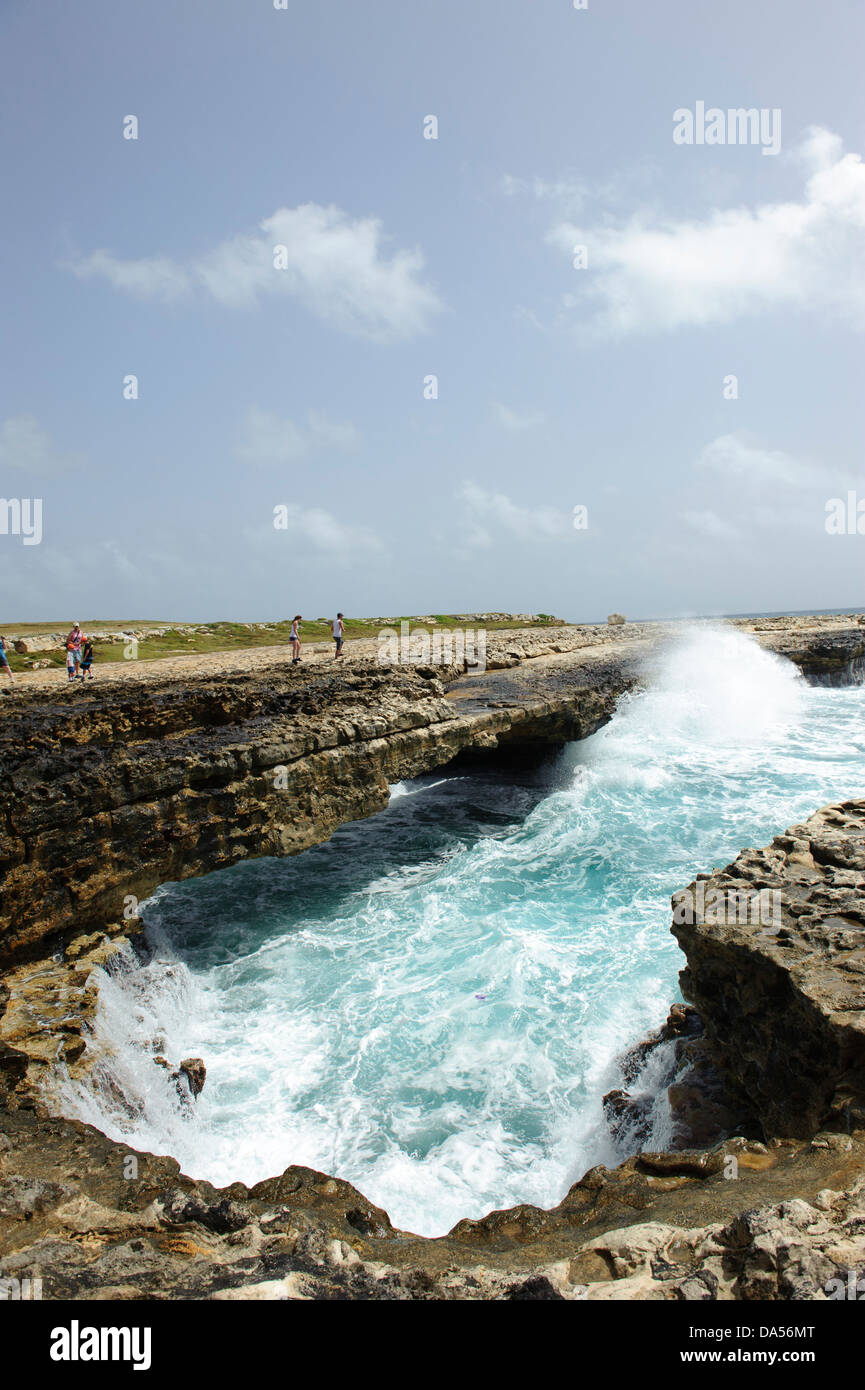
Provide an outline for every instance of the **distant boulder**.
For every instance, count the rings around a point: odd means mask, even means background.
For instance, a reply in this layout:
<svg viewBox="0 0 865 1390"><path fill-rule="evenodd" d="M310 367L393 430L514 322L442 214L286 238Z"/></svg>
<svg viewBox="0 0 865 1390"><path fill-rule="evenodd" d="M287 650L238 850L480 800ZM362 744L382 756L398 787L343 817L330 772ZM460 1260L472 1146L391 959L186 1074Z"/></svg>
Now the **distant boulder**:
<svg viewBox="0 0 865 1390"><path fill-rule="evenodd" d="M609 615L607 621L609 625L615 626L624 625L626 622L626 618L623 614L614 613Z"/></svg>

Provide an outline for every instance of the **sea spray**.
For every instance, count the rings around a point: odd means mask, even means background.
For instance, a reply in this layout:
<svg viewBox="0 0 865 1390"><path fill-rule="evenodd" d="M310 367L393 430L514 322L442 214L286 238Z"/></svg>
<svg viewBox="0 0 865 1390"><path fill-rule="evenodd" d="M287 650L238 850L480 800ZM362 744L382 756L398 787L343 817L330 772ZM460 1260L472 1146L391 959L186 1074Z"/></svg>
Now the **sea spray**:
<svg viewBox="0 0 865 1390"><path fill-rule="evenodd" d="M86 1084L61 1083L58 1104L135 1147L174 1154L187 1173L219 1183L260 1180L298 1162L349 1179L405 1228L436 1235L460 1219L524 1201L550 1207L588 1166L624 1158L629 1140L614 1144L602 1118L601 1097L623 1082L615 1059L631 1044L664 1021L683 961L670 934L671 894L749 844L760 845L821 804L861 792L865 760L862 688L810 690L794 669L739 632L702 627L653 663L645 690L626 697L607 728L531 772L424 778L402 787L381 816L342 828L329 843L289 860L262 860L160 890L144 908L150 954L142 963L130 954L102 984L96 1027L104 1059ZM194 1106L185 1105L157 1056L205 1058L208 1083ZM670 1124L658 1055L652 1116L652 1146L668 1143Z"/></svg>

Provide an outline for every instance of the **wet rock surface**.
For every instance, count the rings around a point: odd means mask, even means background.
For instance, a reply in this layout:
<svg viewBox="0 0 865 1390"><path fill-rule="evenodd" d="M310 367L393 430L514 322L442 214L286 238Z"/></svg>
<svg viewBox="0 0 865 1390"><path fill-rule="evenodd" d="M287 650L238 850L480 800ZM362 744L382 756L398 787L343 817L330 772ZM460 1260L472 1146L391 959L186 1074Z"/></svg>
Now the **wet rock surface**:
<svg viewBox="0 0 865 1390"><path fill-rule="evenodd" d="M609 1129L618 1143L632 1149L647 1142L655 1124L659 1093L664 1093L668 1102L671 1132L669 1146L672 1151L710 1147L733 1134L759 1139L763 1129L750 1102L728 1085L713 1044L706 1036L702 1020L694 1006L673 1005L665 1024L626 1052L618 1061L626 1087L609 1092L603 1099L604 1113Z"/></svg>

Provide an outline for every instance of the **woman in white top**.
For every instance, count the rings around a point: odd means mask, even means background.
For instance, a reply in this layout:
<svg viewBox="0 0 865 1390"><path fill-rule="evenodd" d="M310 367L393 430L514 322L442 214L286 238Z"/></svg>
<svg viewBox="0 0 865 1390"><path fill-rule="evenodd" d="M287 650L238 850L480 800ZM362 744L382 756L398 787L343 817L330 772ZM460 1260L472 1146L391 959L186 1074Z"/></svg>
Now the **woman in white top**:
<svg viewBox="0 0 865 1390"><path fill-rule="evenodd" d="M332 627L333 639L335 643L335 657L338 658L342 655L342 650L344 639L344 629L343 614L339 613L333 622Z"/></svg>
<svg viewBox="0 0 865 1390"><path fill-rule="evenodd" d="M292 664L297 664L301 661L300 654L301 641L299 631L299 625L302 620L302 615L296 615L292 622L290 637L290 643L293 655L292 660Z"/></svg>

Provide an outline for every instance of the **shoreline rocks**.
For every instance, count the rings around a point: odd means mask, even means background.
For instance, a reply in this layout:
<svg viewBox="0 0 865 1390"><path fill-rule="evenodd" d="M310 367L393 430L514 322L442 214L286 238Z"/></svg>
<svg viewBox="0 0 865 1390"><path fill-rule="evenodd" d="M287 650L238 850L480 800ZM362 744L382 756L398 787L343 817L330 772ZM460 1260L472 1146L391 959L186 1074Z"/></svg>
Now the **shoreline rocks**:
<svg viewBox="0 0 865 1390"><path fill-rule="evenodd" d="M600 1300L830 1299L844 1294L849 1274L865 1267L865 1132L830 1138L848 1146L834 1149L818 1135L813 1144L777 1140L765 1145L734 1139L710 1153L640 1154L614 1170L592 1169L551 1212L524 1206L458 1225L446 1236L428 1240L394 1229L386 1214L346 1182L296 1165L250 1189L238 1182L221 1189L184 1176L172 1158L137 1152L107 1139L90 1126L22 1110L7 1116L0 1142L0 1277L42 1278L44 1299L168 1299Z"/></svg>
<svg viewBox="0 0 865 1390"><path fill-rule="evenodd" d="M692 913L694 920L674 923L672 929L688 961L680 977L682 992L697 1007L727 1085L751 1107L768 1134L808 1138L820 1129L849 1130L865 1125L865 800L825 807L762 849L745 849L732 864L692 884L672 901L722 904L713 911ZM777 893L778 916L769 919L754 910L760 893Z"/></svg>

